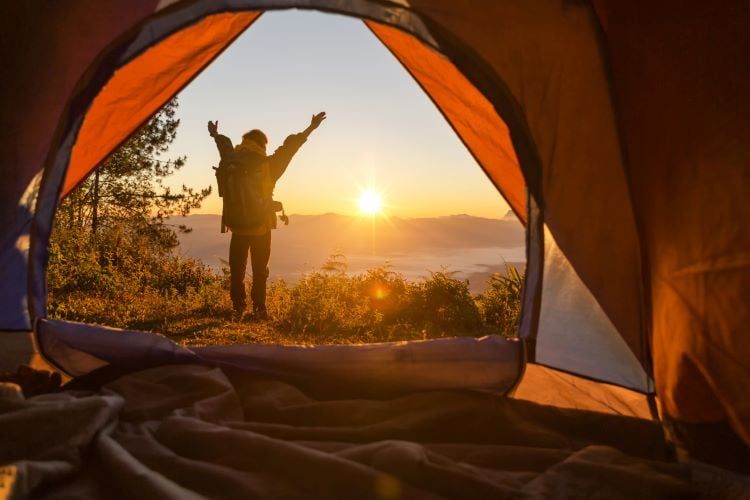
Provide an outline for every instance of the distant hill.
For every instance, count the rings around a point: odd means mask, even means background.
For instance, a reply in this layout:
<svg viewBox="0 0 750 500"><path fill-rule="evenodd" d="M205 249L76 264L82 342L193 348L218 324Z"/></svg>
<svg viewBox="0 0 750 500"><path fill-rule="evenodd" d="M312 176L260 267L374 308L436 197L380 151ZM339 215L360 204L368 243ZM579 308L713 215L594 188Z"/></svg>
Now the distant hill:
<svg viewBox="0 0 750 500"><path fill-rule="evenodd" d="M290 215L290 226L281 226L273 233L271 275L293 280L302 273L321 267L331 253L340 252L347 256L350 271L358 271L390 262L394 269L411 278L423 276L430 270L439 270L444 266L471 280L472 288L481 289L483 284L492 272L504 269L504 262L523 262L525 240L524 229L513 214L509 213L501 220L462 215L427 218L402 218L376 219L373 224L370 218L334 214L312 215ZM180 235L180 251L184 254L196 258L217 269L221 267L220 258L226 259L230 234L220 234L220 215L200 215L174 217L169 222L176 225L183 224L193 229L190 233Z"/></svg>

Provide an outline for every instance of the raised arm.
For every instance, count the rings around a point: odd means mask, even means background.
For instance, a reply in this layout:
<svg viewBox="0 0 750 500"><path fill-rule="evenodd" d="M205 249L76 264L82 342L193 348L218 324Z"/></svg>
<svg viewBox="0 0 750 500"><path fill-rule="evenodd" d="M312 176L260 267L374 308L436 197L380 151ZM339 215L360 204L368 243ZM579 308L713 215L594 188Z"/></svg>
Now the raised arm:
<svg viewBox="0 0 750 500"><path fill-rule="evenodd" d="M213 122L209 121L208 124L208 131L210 136L214 138L221 158L223 160L227 158L229 154L231 154L233 150L233 146L231 140L227 137L218 133L218 121Z"/></svg>
<svg viewBox="0 0 750 500"><path fill-rule="evenodd" d="M311 134L313 130L317 129L320 125L326 118L326 112L321 112L313 115L310 124L305 130L301 132L305 139Z"/></svg>
<svg viewBox="0 0 750 500"><path fill-rule="evenodd" d="M292 158L307 139L313 130L317 129L326 118L326 112L322 112L313 115L310 124L306 129L299 133L288 136L283 143L269 158L272 177L276 180L284 173Z"/></svg>

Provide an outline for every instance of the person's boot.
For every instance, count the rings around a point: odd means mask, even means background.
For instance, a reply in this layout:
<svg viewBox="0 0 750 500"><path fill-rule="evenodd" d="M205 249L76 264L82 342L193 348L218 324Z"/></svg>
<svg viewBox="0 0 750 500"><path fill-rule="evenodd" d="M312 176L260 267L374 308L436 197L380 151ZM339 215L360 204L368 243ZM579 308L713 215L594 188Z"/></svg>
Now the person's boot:
<svg viewBox="0 0 750 500"><path fill-rule="evenodd" d="M235 307L233 310L232 314L231 319L233 322L238 322L242 320L245 314L245 307Z"/></svg>
<svg viewBox="0 0 750 500"><path fill-rule="evenodd" d="M265 321L269 319L269 316L267 310L265 306L262 306L258 307L254 307L253 316L253 320L258 321Z"/></svg>

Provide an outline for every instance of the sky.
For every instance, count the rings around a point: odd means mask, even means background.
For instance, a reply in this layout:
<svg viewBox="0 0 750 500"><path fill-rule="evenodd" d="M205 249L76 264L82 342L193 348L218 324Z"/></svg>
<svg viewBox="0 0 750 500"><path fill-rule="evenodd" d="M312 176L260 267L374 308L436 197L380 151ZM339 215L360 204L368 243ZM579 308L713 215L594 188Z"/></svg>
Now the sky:
<svg viewBox="0 0 750 500"><path fill-rule="evenodd" d="M166 156L187 155L187 164L169 180L169 185L198 187L214 186L214 192L195 213L221 213L212 167L218 164L218 153L206 129L207 120L219 120L219 131L237 143L244 132L257 127L269 137L269 153L284 141L287 135L305 130L313 113L324 111L329 115L293 159L288 170L277 184L274 198L284 203L287 213L304 214L358 214L358 199L362 190L375 189L383 199L383 211L387 216L424 217L460 214L500 218L510 209L430 100L397 61L358 19L306 11L284 11L264 14L210 66L179 94L179 127L177 137Z"/></svg>

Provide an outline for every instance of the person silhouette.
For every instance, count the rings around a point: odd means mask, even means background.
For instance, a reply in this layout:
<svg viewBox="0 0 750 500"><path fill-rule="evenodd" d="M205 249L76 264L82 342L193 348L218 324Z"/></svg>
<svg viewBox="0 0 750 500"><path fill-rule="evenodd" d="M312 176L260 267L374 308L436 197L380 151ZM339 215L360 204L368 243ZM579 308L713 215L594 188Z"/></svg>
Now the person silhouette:
<svg viewBox="0 0 750 500"><path fill-rule="evenodd" d="M233 306L233 320L243 319L247 305L244 279L249 251L251 260L252 278L251 297L253 309L251 319L263 320L268 318L266 303L266 286L269 273L268 265L271 252L271 230L276 228L276 208L263 209L258 221L254 216L251 221L237 214L227 214L226 202L222 222L231 232L229 254L230 276L230 296ZM242 186L240 190L249 187L263 202L263 207L281 206L272 199L276 183L286 170L291 160L310 135L326 118L326 113L322 112L312 116L309 126L300 133L289 135L281 146L270 155L266 154L267 137L260 129L253 129L243 135L241 143L235 147L229 138L218 133L218 121L208 123L209 134L213 137L219 152L222 164L231 165L250 174L236 177L237 181L252 186Z"/></svg>

